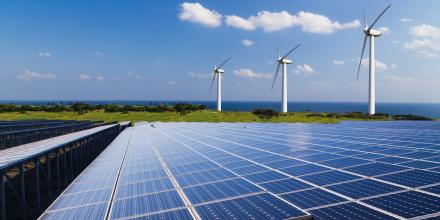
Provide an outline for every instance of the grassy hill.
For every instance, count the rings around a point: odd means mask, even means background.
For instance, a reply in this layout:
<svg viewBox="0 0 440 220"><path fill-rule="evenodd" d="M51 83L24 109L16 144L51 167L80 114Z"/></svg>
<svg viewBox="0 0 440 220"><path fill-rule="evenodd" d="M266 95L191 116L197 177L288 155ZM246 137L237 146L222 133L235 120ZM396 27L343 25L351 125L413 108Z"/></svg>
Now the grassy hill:
<svg viewBox="0 0 440 220"><path fill-rule="evenodd" d="M158 113L152 112L104 112L102 109L97 111L90 111L83 114L78 114L74 112L69 112L65 111L61 112L22 112L0 113L0 120L15 120L38 119L78 120L102 120L107 122L112 121L131 121L135 122L142 121L184 122L182 121L191 122L299 122L336 123L342 120L391 120L387 117L365 118L358 118L347 115L338 115L322 113L299 112L273 115L269 117L265 117L249 112L219 112L208 110L204 110L196 111L184 114L180 114L175 112L162 112Z"/></svg>

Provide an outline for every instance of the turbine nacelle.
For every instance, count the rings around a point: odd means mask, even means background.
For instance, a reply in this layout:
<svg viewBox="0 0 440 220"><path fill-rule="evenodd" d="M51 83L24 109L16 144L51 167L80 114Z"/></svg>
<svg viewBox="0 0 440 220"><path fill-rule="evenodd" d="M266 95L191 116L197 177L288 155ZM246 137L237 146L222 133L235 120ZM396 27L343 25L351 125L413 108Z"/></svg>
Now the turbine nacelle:
<svg viewBox="0 0 440 220"><path fill-rule="evenodd" d="M364 33L369 36L378 37L382 35L382 32L378 30L374 29L364 29Z"/></svg>
<svg viewBox="0 0 440 220"><path fill-rule="evenodd" d="M289 64L293 63L293 61L285 58L283 59L278 59L277 61L281 64Z"/></svg>
<svg viewBox="0 0 440 220"><path fill-rule="evenodd" d="M214 72L217 74L223 73L226 71L224 70L219 68L215 68L217 69L214 69Z"/></svg>

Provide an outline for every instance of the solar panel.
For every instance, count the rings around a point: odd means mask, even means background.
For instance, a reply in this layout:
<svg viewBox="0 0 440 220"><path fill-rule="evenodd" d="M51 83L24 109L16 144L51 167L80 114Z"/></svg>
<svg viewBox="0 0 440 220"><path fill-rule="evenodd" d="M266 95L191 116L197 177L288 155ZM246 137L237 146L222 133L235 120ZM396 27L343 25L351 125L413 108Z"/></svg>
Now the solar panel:
<svg viewBox="0 0 440 220"><path fill-rule="evenodd" d="M63 217L95 215L99 219L284 219L290 218L339 219L402 219L407 218L426 219L440 216L440 171L440 162L440 123L430 122L344 122L340 124L281 124L233 123L154 123L154 128L144 123L127 129L75 180L40 218L45 219L54 219Z"/></svg>

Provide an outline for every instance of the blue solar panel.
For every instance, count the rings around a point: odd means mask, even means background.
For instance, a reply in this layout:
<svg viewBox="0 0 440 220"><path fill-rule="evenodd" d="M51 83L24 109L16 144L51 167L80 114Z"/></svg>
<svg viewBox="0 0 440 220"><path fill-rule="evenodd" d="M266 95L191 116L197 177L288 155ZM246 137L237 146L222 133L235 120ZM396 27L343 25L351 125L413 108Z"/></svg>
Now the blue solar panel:
<svg viewBox="0 0 440 220"><path fill-rule="evenodd" d="M403 188L373 180L368 179L361 180L329 186L327 188L334 191L346 196L356 199L388 193L400 190L403 190Z"/></svg>
<svg viewBox="0 0 440 220"><path fill-rule="evenodd" d="M193 204L195 204L203 202L212 201L225 198L230 197L249 194L262 191L263 190L246 181L242 179L231 179L233 180L228 180L221 182L212 183L210 184L200 185L183 189L185 193Z"/></svg>
<svg viewBox="0 0 440 220"><path fill-rule="evenodd" d="M167 178L162 178L164 179L157 179L149 181L143 182L139 182L131 184L123 185L119 186L117 191L116 193L116 197L117 199L135 196L138 195L148 194L158 192L174 189L174 187L171 181Z"/></svg>
<svg viewBox="0 0 440 220"><path fill-rule="evenodd" d="M253 182L258 184L260 183L278 180L288 178L288 176L286 176L280 173L273 171L269 171L265 172L257 173L253 174L244 176L243 177Z"/></svg>
<svg viewBox="0 0 440 220"><path fill-rule="evenodd" d="M344 158L336 159L323 162L320 162L320 164L333 167L336 168L340 168L352 166L369 163L371 161L355 158L350 157L346 157Z"/></svg>
<svg viewBox="0 0 440 220"><path fill-rule="evenodd" d="M364 202L375 206L390 212L406 218L411 218L413 217L426 215L435 213L440 212L440 198L437 196L428 195L423 193L412 191L404 192L366 200Z"/></svg>
<svg viewBox="0 0 440 220"><path fill-rule="evenodd" d="M321 189L310 189L312 190L308 190L291 193L282 195L282 197L296 205L302 208L309 208L321 206L345 201L347 200L343 198Z"/></svg>
<svg viewBox="0 0 440 220"><path fill-rule="evenodd" d="M104 219L107 211L109 218L150 219L192 219L193 215L207 219L247 219L280 219L310 216L311 212L316 219L386 219L415 217L419 219L440 216L438 197L440 180L440 172L438 164L440 140L440 123L416 122L344 122L340 124L295 124L213 123L155 123L154 128L145 123L129 129L130 136L124 133L126 140L108 147L63 193L45 213L46 218L61 217L96 213L97 219Z"/></svg>
<svg viewBox="0 0 440 220"><path fill-rule="evenodd" d="M175 177L178 182L180 186L184 187L199 184L215 181L224 180L237 177L238 176L229 171L222 168L219 169L216 169L203 171L195 173L180 175Z"/></svg>
<svg viewBox="0 0 440 220"><path fill-rule="evenodd" d="M177 220L175 219L182 220L192 220L193 218L188 210L189 209L184 208L186 209L181 209L170 211L153 214L149 214L149 215L131 218L129 219L134 220Z"/></svg>
<svg viewBox="0 0 440 220"><path fill-rule="evenodd" d="M260 186L273 193L278 194L282 193L291 192L304 189L312 188L313 186L310 185L295 179L282 179L284 180L280 180L267 183L260 184Z"/></svg>
<svg viewBox="0 0 440 220"><path fill-rule="evenodd" d="M306 214L300 210L266 193L258 195L245 197L227 201L198 206L195 207L197 211L203 219L286 219L305 216Z"/></svg>
<svg viewBox="0 0 440 220"><path fill-rule="evenodd" d="M101 203L99 204L95 204L87 206L77 207L78 208L65 209L54 211L47 211L39 218L42 219L58 219L67 220L88 219L104 219L106 212L108 204L106 203Z"/></svg>
<svg viewBox="0 0 440 220"><path fill-rule="evenodd" d="M280 169L280 171L284 172L293 176L298 176L310 174L330 170L330 169L320 166L312 164L305 164L307 165L302 165L288 168Z"/></svg>
<svg viewBox="0 0 440 220"><path fill-rule="evenodd" d="M422 189L425 191L433 193L438 194L440 195L440 185L436 185L438 186L434 186L425 188Z"/></svg>
<svg viewBox="0 0 440 220"><path fill-rule="evenodd" d="M346 170L354 173L363 175L368 176L375 176L384 174L391 173L408 169L408 168L403 167L384 163L372 163L370 164L362 165L346 169Z"/></svg>
<svg viewBox="0 0 440 220"><path fill-rule="evenodd" d="M379 179L406 186L412 187L416 187L423 186L440 182L440 173L430 172L431 171L417 170L412 170L408 171L392 174L379 177Z"/></svg>
<svg viewBox="0 0 440 220"><path fill-rule="evenodd" d="M357 176L339 171L330 171L326 172L303 176L299 177L302 179L320 186L331 184L333 184L341 182L362 178Z"/></svg>
<svg viewBox="0 0 440 220"><path fill-rule="evenodd" d="M397 218L395 218L375 210L355 203L349 203L323 208L310 211L316 220L331 220L354 219L364 219L369 220L367 219L382 220L393 220Z"/></svg>
<svg viewBox="0 0 440 220"><path fill-rule="evenodd" d="M154 194L150 194L146 195L129 198L114 201L111 217L113 219L145 214L146 213L167 210L182 207L186 206L185 205L179 195L176 191L168 191Z"/></svg>
<svg viewBox="0 0 440 220"><path fill-rule="evenodd" d="M294 166L303 165L307 163L298 160L290 159L286 159L288 160L276 161L278 162L273 162L266 164L264 164L272 168L277 169L290 167Z"/></svg>

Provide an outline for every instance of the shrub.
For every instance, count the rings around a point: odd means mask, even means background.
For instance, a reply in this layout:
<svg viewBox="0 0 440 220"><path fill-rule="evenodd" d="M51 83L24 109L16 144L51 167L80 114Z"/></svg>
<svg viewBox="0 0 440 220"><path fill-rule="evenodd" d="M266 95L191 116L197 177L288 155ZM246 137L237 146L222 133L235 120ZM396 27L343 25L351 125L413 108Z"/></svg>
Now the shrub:
<svg viewBox="0 0 440 220"><path fill-rule="evenodd" d="M279 115L278 113L271 109L256 109L251 112L256 115L261 119L266 120L272 119L271 118Z"/></svg>

